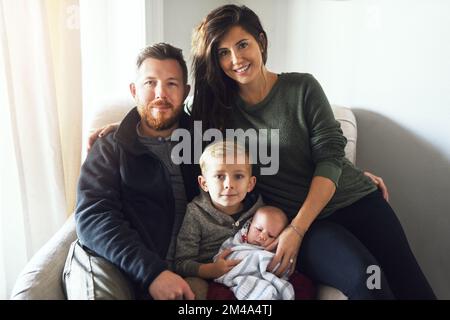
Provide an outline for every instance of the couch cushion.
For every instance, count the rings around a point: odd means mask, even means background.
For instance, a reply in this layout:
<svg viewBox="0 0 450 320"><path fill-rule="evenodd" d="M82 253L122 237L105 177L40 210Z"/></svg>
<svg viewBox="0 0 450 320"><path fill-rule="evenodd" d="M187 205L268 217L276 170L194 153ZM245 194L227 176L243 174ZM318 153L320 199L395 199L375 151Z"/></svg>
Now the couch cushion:
<svg viewBox="0 0 450 320"><path fill-rule="evenodd" d="M61 300L66 298L62 287L62 273L63 269L70 245L76 238L74 215L71 215L63 226L33 257L26 266L19 276L12 291L11 299L26 300Z"/></svg>

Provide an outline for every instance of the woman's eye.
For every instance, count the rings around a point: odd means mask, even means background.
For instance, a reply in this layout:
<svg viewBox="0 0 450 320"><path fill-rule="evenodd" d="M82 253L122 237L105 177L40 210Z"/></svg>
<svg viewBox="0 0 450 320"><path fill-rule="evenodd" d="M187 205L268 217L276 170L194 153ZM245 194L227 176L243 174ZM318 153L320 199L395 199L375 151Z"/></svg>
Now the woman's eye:
<svg viewBox="0 0 450 320"><path fill-rule="evenodd" d="M248 44L247 42L243 42L239 43L238 47L241 49L245 48L249 45Z"/></svg>
<svg viewBox="0 0 450 320"><path fill-rule="evenodd" d="M223 50L219 51L219 57L224 57L228 54L228 50Z"/></svg>

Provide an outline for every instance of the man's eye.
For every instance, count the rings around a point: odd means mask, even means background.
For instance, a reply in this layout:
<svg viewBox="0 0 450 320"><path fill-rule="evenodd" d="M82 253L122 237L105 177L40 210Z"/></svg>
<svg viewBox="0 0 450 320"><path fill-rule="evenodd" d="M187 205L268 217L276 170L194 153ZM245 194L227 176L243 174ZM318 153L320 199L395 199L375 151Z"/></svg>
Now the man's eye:
<svg viewBox="0 0 450 320"><path fill-rule="evenodd" d="M168 84L170 85L168 86L178 86L178 84L174 82L172 82Z"/></svg>
<svg viewBox="0 0 450 320"><path fill-rule="evenodd" d="M234 177L237 179L242 179L244 176L245 175L239 174Z"/></svg>

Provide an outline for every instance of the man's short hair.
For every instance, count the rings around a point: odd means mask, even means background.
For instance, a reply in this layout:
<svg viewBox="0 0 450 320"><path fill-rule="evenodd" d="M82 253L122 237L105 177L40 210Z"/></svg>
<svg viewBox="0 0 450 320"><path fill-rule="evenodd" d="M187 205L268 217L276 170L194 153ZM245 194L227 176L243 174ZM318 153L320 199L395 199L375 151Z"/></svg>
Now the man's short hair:
<svg viewBox="0 0 450 320"><path fill-rule="evenodd" d="M246 147L236 142L227 140L221 140L210 144L205 148L199 160L199 164L203 175L206 171L207 164L212 158L219 159L224 163L230 163L241 164L245 164L249 166L250 174L252 170L251 159ZM237 162L237 156L244 156L245 162Z"/></svg>
<svg viewBox="0 0 450 320"><path fill-rule="evenodd" d="M142 64L147 58L151 58L161 60L172 59L176 60L179 64L182 70L183 74L183 78L184 84L187 84L188 74L186 63L182 54L182 50L171 45L167 43L157 43L153 45L148 46L141 50L137 58L136 65L138 71Z"/></svg>

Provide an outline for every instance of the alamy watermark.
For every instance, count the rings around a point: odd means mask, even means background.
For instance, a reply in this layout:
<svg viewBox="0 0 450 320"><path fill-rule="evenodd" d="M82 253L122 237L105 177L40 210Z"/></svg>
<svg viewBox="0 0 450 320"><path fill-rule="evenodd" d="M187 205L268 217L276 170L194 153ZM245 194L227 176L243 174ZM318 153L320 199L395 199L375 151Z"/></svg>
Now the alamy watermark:
<svg viewBox="0 0 450 320"><path fill-rule="evenodd" d="M209 129L203 132L201 121L194 121L194 126L193 135L188 129L179 128L174 131L171 136L171 141L178 142L172 149L171 157L174 164L191 164L192 160L197 165L202 152L203 142L224 141L233 141L247 148L250 156L250 163L260 165L260 175L274 175L278 173L279 167L279 129L261 129L257 130L252 128L244 131L243 129L225 129L225 137L219 129ZM226 156L226 163L234 163L235 158Z"/></svg>
<svg viewBox="0 0 450 320"><path fill-rule="evenodd" d="M369 290L379 289L377 290L381 289L381 270L379 266L377 265L369 265L366 270L366 273L371 275L367 278L366 285Z"/></svg>
<svg viewBox="0 0 450 320"><path fill-rule="evenodd" d="M71 30L79 30L80 28L80 7L77 5L68 5L66 9L66 27Z"/></svg>

